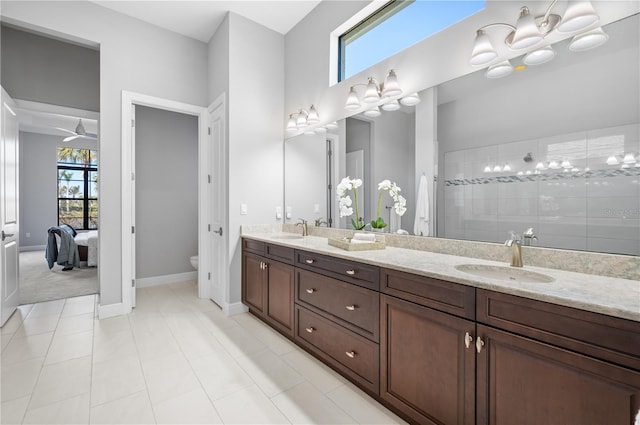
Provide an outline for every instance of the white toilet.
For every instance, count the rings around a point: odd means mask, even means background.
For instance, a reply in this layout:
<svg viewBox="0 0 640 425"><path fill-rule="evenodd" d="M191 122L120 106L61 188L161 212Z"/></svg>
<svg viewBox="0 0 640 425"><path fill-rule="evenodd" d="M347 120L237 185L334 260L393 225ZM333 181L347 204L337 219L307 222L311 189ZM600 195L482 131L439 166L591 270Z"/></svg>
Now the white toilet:
<svg viewBox="0 0 640 425"><path fill-rule="evenodd" d="M197 255L195 256L191 256L190 258L190 262L194 269L198 270L198 257Z"/></svg>

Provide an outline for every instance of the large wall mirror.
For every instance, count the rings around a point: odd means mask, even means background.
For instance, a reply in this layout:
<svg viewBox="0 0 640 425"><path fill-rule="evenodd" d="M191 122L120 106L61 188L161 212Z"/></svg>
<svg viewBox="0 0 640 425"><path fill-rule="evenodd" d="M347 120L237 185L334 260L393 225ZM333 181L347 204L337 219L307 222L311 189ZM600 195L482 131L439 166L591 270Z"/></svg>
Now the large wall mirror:
<svg viewBox="0 0 640 425"><path fill-rule="evenodd" d="M419 164L424 152L435 152L427 171L430 205L429 230L421 233L439 237L503 243L512 231L519 233L533 227L538 246L632 255L640 254L640 15L634 15L603 27L610 39L603 46L585 52L569 52L567 40L554 44L556 58L549 63L528 67L505 78L487 79L482 70L429 89L437 98L437 107L420 104L413 108L384 113L376 118L356 116L340 121L338 129L326 134L293 137L285 142L285 204L293 211L291 221L300 217L310 220L332 218L331 227L351 228L349 221L340 218L335 203L335 185L345 176L360 173L364 182L361 198L361 215L368 221L374 216L377 206L377 185L383 178L396 182L407 200L407 212L398 220L392 220L390 213L391 198L385 195L381 214L389 225L387 231L404 230L414 235L419 183L425 171ZM424 112L430 108L436 125L434 141L424 135ZM333 146L333 156L327 156L327 146ZM521 64L521 57L511 62Z"/></svg>

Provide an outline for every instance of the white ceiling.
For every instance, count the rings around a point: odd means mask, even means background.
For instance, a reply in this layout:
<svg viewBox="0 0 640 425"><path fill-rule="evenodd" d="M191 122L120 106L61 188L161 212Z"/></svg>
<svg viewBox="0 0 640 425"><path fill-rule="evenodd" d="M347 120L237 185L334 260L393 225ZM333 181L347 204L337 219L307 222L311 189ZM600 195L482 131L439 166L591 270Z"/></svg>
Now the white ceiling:
<svg viewBox="0 0 640 425"><path fill-rule="evenodd" d="M99 5L183 35L208 43L227 13L230 11L245 17L284 35L306 16L322 0L181 0L89 0Z"/></svg>

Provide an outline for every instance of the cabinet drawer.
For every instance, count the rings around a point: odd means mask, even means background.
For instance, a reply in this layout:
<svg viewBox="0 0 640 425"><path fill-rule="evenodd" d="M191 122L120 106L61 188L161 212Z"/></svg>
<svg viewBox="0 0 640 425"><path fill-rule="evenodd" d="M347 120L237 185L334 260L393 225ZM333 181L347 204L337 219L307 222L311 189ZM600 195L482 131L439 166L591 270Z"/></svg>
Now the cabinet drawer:
<svg viewBox="0 0 640 425"><path fill-rule="evenodd" d="M477 322L492 326L604 360L635 369L640 371L640 323L628 320L544 302L491 291L478 289L477 294Z"/></svg>
<svg viewBox="0 0 640 425"><path fill-rule="evenodd" d="M262 255L264 254L265 248L266 243L265 242L249 239L242 238L242 248L247 251Z"/></svg>
<svg viewBox="0 0 640 425"><path fill-rule="evenodd" d="M296 265L309 270L315 271L358 285L377 291L379 290L379 269L378 267L342 259L322 255L303 251L296 251Z"/></svg>
<svg viewBox="0 0 640 425"><path fill-rule="evenodd" d="M394 270L381 269L381 291L387 294L452 314L469 319L475 319L475 288L451 282Z"/></svg>
<svg viewBox="0 0 640 425"><path fill-rule="evenodd" d="M302 307L296 306L297 322L296 338L306 346L310 348L331 365L335 367L364 386L371 391L378 393L379 373L379 345L372 342Z"/></svg>
<svg viewBox="0 0 640 425"><path fill-rule="evenodd" d="M295 250L292 248L282 246L273 244L266 244L265 249L265 255L269 258L289 264L293 264L295 257Z"/></svg>
<svg viewBox="0 0 640 425"><path fill-rule="evenodd" d="M296 268L296 301L318 309L335 317L339 323L360 334L377 342L379 338L379 293L364 288L313 272Z"/></svg>

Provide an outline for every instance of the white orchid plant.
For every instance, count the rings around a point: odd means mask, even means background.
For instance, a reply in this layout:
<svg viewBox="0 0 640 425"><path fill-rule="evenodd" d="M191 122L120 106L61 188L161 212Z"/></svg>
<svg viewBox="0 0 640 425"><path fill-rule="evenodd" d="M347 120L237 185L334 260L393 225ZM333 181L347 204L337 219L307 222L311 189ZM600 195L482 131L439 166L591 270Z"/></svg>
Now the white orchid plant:
<svg viewBox="0 0 640 425"><path fill-rule="evenodd" d="M363 184L362 179L352 179L348 176L341 180L337 187L337 191L340 213L340 217L347 217L353 215L355 208L355 220L351 217L351 222L354 229L358 230L362 230L365 226L364 220L360 217L358 209L357 191L355 190ZM353 201L351 198L351 194L353 194Z"/></svg>
<svg viewBox="0 0 640 425"><path fill-rule="evenodd" d="M384 180L378 184L378 189L379 193L378 198L376 214L376 218L370 222L371 227L377 229L382 229L387 226L380 214L383 194L386 190L394 201L393 207L397 215L402 216L406 211L406 199L400 193L401 189L394 181L393 183L389 180Z"/></svg>

